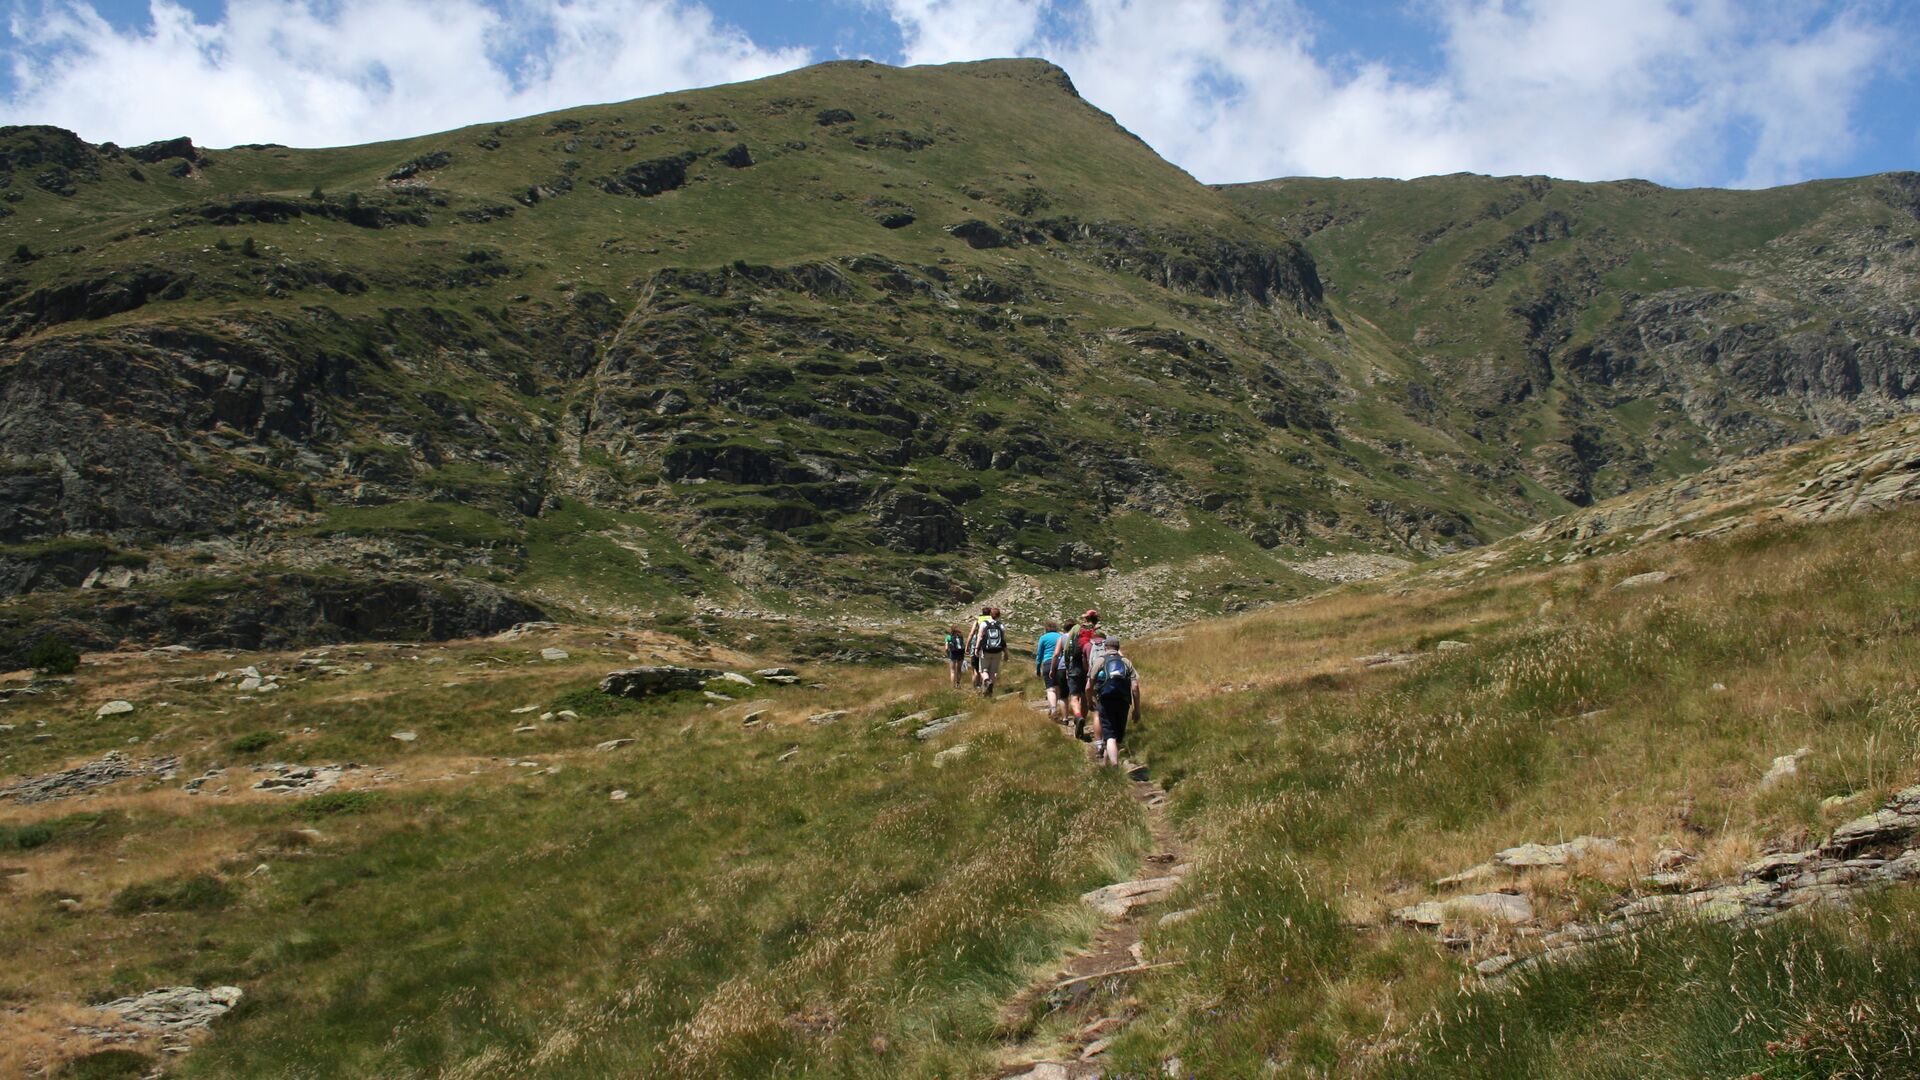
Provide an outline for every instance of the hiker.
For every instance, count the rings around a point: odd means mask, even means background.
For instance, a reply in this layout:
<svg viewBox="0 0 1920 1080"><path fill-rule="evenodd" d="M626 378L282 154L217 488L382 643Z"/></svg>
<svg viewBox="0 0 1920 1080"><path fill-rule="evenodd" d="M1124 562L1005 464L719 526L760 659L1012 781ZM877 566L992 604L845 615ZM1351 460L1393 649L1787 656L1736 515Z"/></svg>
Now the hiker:
<svg viewBox="0 0 1920 1080"><path fill-rule="evenodd" d="M1099 616L1097 610L1088 610L1079 621L1085 624L1079 631L1069 636L1067 651L1062 662L1061 671L1066 683L1069 704L1072 712L1074 737L1082 741L1090 739L1086 729L1088 706L1086 693L1088 672L1087 663L1087 649L1094 636L1099 633L1097 626Z"/></svg>
<svg viewBox="0 0 1920 1080"><path fill-rule="evenodd" d="M1059 646L1062 636L1059 623L1050 619L1044 623L1044 631L1037 640L1035 650L1035 673L1045 689L1048 719L1058 721L1059 711L1062 704L1052 669L1055 652Z"/></svg>
<svg viewBox="0 0 1920 1080"><path fill-rule="evenodd" d="M1130 713L1137 722L1140 711L1141 681L1136 670L1123 653L1120 642L1117 638L1106 638L1103 645L1101 662L1092 679L1099 714L1099 752L1106 765L1118 767L1120 750L1124 741Z"/></svg>
<svg viewBox="0 0 1920 1080"><path fill-rule="evenodd" d="M996 607L989 607L984 620L977 625L976 642L978 657L976 664L983 694L989 698L993 695L998 675L1005 657L1007 644L1006 631L1000 620L1001 611Z"/></svg>
<svg viewBox="0 0 1920 1080"><path fill-rule="evenodd" d="M1103 740L1099 733L1097 701L1098 687L1096 679L1106 657L1106 648L1109 638L1096 624L1085 638L1083 649L1084 668L1086 675L1083 696L1083 713L1095 719L1090 755L1096 764L1100 761L1103 750Z"/></svg>
<svg viewBox="0 0 1920 1080"><path fill-rule="evenodd" d="M1053 717L1058 723L1069 724L1073 718L1072 694L1068 677L1068 658L1073 646L1077 621L1069 615L1061 620L1061 631L1054 648L1052 658L1046 666L1046 678L1058 702L1058 712Z"/></svg>
<svg viewBox="0 0 1920 1080"><path fill-rule="evenodd" d="M965 664L965 639L958 625L950 625L945 637L944 646L950 669L950 679L953 686L957 688L961 685L961 680Z"/></svg>
<svg viewBox="0 0 1920 1080"><path fill-rule="evenodd" d="M983 679L980 662L980 637L983 626L993 618L994 608L990 605L983 605L981 612L970 626L965 649L968 666L973 670L973 685L976 690L981 686Z"/></svg>

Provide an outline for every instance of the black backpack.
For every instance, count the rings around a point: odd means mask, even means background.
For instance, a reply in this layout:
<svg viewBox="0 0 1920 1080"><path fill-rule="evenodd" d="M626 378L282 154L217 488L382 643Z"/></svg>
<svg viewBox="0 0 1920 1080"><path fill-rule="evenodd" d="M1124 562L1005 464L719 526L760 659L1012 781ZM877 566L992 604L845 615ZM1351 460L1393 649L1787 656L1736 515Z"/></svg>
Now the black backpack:
<svg viewBox="0 0 1920 1080"><path fill-rule="evenodd" d="M994 620L984 623L980 638L980 648L982 652L991 653L1000 653L1005 651L1006 645L1004 629L998 621Z"/></svg>

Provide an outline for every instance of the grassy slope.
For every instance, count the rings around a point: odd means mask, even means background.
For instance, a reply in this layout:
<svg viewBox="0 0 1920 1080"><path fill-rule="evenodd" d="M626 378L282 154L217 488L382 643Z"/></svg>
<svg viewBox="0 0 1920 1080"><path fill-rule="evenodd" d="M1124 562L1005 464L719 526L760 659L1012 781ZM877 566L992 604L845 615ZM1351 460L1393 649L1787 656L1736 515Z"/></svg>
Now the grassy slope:
<svg viewBox="0 0 1920 1080"><path fill-rule="evenodd" d="M922 673L819 671L833 689L765 689L768 726L742 728L743 704L717 708L688 693L646 706L613 702L583 687L617 655L585 634L568 641L573 661L528 664L541 641L368 651L376 671L308 681L290 675L288 690L254 699L212 684L167 686L172 706L155 705L156 678L196 673L219 658L121 663L84 670L74 697L9 717L48 719L59 744L7 744L6 770L27 772L143 737L148 747L184 754L183 776L225 762L234 796L159 790L0 810L3 841L42 824L52 836L7 857L26 865L0 923L12 956L0 995L27 1010L9 1015L1 1070L15 1073L74 1052L58 1021L77 1004L170 983L243 984L251 995L217 1040L184 1062L185 1075L608 1075L958 1075L984 1068L1000 999L1090 920L1071 900L1133 861L1143 840L1122 784L1083 773L1012 701L929 743L883 721L915 710L959 705ZM384 782L349 777L369 798L259 796L246 762L350 759L393 774ZM77 719L108 686L141 700L136 714L99 723ZM578 709L575 722L508 713L524 701ZM972 751L948 768L932 767L932 753L965 740ZM855 711L824 728L802 719L832 705ZM637 742L607 754L592 747L614 736ZM292 670L291 657L261 656L268 671ZM400 725L419 732L411 746L387 738ZM80 899L80 914L60 911L59 896ZM122 909L142 895L150 912Z"/></svg>
<svg viewBox="0 0 1920 1080"><path fill-rule="evenodd" d="M1829 526L1767 529L1738 540L1652 550L1556 571L1514 574L1452 592L1354 593L1265 613L1144 651L1143 669L1168 671L1155 690L1177 698L1140 737L1205 855L1184 891L1200 912L1155 942L1188 962L1180 974L1157 980L1123 1063L1176 1053L1201 1075L1256 1075L1276 1062L1287 1075L1693 1076L1702 1074L1825 1075L1839 1054L1912 1053L1891 1017L1912 1012L1917 987L1903 970L1920 951L1920 904L1904 894L1872 908L1865 922L1793 920L1759 934L1685 929L1640 947L1662 961L1638 964L1608 951L1586 966L1531 973L1506 991L1455 995L1463 964L1510 939L1490 931L1461 957L1412 932L1379 925L1386 909L1433 896L1424 883L1483 861L1499 848L1588 834L1624 837L1631 853L1621 861L1521 880L1551 927L1631 890L1656 849L1676 845L1700 853L1703 880L1724 879L1757 852L1801 845L1910 780L1920 741L1913 606L1920 593L1920 516L1911 511ZM1399 674L1356 672L1347 657L1384 648L1427 648L1442 637L1471 644ZM1763 791L1757 782L1772 758L1801 745L1815 750L1801 776ZM1655 592L1614 592L1614 580L1653 567L1685 575ZM1824 964L1863 975L1859 986L1816 975L1776 986L1782 972ZM1228 695L1216 687L1254 670L1267 684ZM1856 999L1864 1013L1856 1023L1834 1018Z"/></svg>
<svg viewBox="0 0 1920 1080"><path fill-rule="evenodd" d="M987 1071L994 1053L994 1005L1090 927L1071 897L1126 870L1143 842L1136 813L1112 777L1086 777L1070 745L1012 701L922 745L885 719L958 703L926 669L808 671L825 689L771 690L772 726L741 729L746 704L620 706L574 692L623 654L685 658L684 645L573 632L563 664L528 664L540 640L343 652L375 671L302 681L252 701L210 684L165 681L215 666L217 658L97 661L64 696L9 705L9 722L48 721L53 743L4 738L6 772L27 774L112 749L182 753L187 777L213 762L358 760L392 772L369 804L113 790L84 802L0 810L20 876L0 934L24 950L6 985L15 1063L74 1051L60 1024L85 1020L82 1003L171 982L242 984L251 1000L182 1064L189 1074L592 1075L638 1067L682 1075L954 1076ZM1760 851L1797 848L1911 780L1919 745L1920 512L1911 509L1831 524L1754 527L1727 539L1646 544L1584 563L1513 569L1449 588L1432 575L1327 596L1134 643L1151 705L1134 746L1167 786L1196 867L1170 905L1196 914L1148 935L1149 958L1180 963L1135 985L1139 1017L1115 1045L1116 1066L1145 1073L1176 1055L1195 1076L1842 1076L1844 1060L1909 1061L1920 902L1899 890L1848 914L1798 915L1759 932L1681 927L1481 992L1464 965L1528 940L1487 928L1458 952L1383 920L1387 909L1435 895L1426 883L1514 844L1590 834L1621 837L1622 856L1493 883L1526 890L1546 927L1591 916L1634 889L1657 848L1693 850L1701 880L1724 880ZM1444 638L1469 644L1398 670L1364 669L1350 658L1381 650L1430 650ZM582 719L514 734L521 703L577 707ZM1803 745L1814 751L1788 783L1759 786L1769 759ZM1618 579L1657 567L1677 577L1652 589L1616 591ZM110 694L141 702L130 716L88 720ZM971 754L937 769L930 754L964 740ZM822 728L803 719L830 706L853 714ZM609 755L589 748L614 735L639 741ZM410 748L385 737L400 726L421 732ZM139 896L159 914L120 913ZM297 676L289 656L259 660Z"/></svg>

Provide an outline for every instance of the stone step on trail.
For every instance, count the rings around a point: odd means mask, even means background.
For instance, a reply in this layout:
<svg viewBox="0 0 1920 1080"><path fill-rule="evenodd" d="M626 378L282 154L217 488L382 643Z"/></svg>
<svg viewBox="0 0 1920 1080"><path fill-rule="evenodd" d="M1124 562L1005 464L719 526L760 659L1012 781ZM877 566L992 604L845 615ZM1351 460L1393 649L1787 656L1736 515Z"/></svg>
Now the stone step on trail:
<svg viewBox="0 0 1920 1080"><path fill-rule="evenodd" d="M1166 792L1150 779L1145 767L1129 762L1127 766L1133 795L1145 815L1157 851L1144 861L1141 877L1088 891L1080 900L1101 915L1104 924L1087 950L1064 959L1062 969L1029 985L1002 1008L1000 1026L1011 1038L1001 1056L1002 1066L993 1076L1007 1080L1093 1080L1107 1075L1103 1057L1117 1035L1132 1020L1137 1007L1116 998L1134 979L1177 966L1178 960L1156 961L1147 956L1142 938L1153 906L1173 896L1187 871L1184 848L1163 815ZM1086 1018L1065 1041L1041 1042L1040 1026L1029 1027L1037 1010L1050 1015L1068 1009ZM1198 910L1190 907L1176 913L1174 923L1193 916Z"/></svg>

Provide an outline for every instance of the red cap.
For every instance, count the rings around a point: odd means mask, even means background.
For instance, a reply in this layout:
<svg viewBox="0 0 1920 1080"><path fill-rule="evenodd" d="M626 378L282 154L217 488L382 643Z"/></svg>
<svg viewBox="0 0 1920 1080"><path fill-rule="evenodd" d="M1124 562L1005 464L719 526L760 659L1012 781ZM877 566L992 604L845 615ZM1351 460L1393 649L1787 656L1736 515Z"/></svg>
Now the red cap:
<svg viewBox="0 0 1920 1080"><path fill-rule="evenodd" d="M1099 617L1097 610L1089 609L1082 617L1083 620L1092 621L1098 621Z"/></svg>

